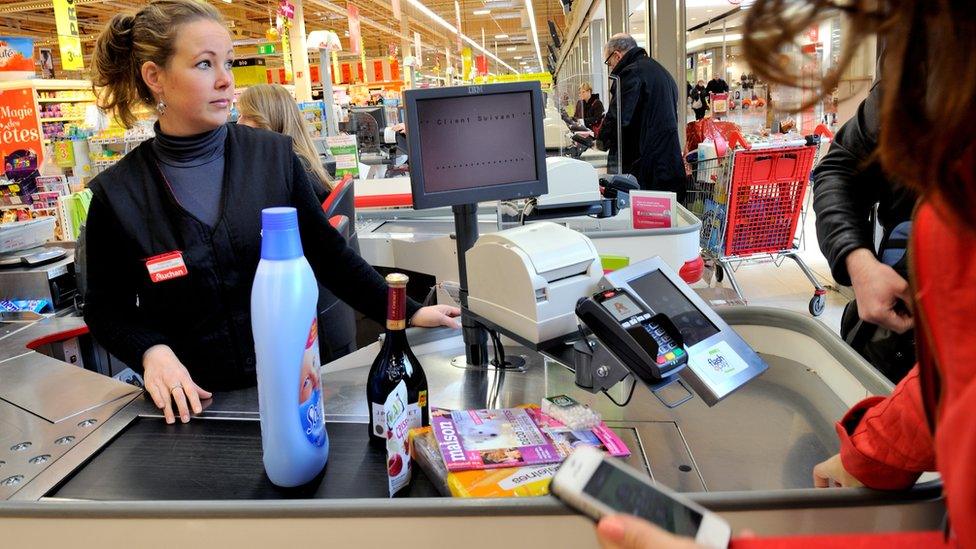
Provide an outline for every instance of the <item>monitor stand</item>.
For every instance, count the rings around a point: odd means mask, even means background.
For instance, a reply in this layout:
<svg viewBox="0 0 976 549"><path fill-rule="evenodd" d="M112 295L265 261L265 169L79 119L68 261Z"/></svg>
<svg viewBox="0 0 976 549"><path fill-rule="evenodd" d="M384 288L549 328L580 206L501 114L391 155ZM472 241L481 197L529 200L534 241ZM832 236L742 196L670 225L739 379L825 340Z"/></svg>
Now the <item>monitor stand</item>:
<svg viewBox="0 0 976 549"><path fill-rule="evenodd" d="M479 236L477 220L477 214L478 204L452 205L455 225L458 267L459 271L460 299L462 311L461 319L463 340L465 345L465 358L467 366L478 369L488 368L487 331L480 325L466 312L468 308L468 294L466 264L466 252L473 247Z"/></svg>

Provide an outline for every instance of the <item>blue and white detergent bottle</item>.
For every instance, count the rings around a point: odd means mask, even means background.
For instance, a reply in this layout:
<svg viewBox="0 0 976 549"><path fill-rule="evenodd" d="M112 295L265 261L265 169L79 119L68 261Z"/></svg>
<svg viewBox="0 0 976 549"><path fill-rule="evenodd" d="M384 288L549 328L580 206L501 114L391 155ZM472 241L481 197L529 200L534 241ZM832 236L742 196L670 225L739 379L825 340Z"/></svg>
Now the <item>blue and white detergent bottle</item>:
<svg viewBox="0 0 976 549"><path fill-rule="evenodd" d="M329 444L324 422L323 395L319 369L317 314L318 287L311 268L304 256L299 233L297 215L295 208L269 208L262 211L262 240L261 257L253 283L251 301L252 328L255 346L264 467L270 480L280 487L294 487L308 482L321 472L328 459Z"/></svg>

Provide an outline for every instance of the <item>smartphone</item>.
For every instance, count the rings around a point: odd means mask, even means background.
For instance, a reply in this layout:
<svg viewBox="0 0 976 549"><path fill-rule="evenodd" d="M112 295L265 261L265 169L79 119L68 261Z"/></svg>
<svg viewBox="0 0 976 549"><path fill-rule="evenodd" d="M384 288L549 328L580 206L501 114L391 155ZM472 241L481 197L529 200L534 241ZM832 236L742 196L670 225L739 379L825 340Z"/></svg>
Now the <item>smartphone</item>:
<svg viewBox="0 0 976 549"><path fill-rule="evenodd" d="M731 527L726 521L691 501L665 488L653 485L629 467L591 447L580 447L570 455L558 470L551 482L550 491L561 500L573 508L597 521L606 515L622 513L638 516L674 534L692 538L701 546L726 549L731 535Z"/></svg>

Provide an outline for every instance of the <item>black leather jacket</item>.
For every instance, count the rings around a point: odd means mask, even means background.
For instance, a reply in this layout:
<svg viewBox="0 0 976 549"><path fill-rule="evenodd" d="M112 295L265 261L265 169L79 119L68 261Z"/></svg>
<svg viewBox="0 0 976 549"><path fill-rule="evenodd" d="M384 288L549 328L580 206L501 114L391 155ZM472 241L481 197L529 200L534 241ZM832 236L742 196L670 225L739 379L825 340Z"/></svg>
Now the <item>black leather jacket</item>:
<svg viewBox="0 0 976 549"><path fill-rule="evenodd" d="M911 218L917 198L913 192L898 185L885 177L875 156L878 142L881 99L880 85L876 82L866 99L859 105L856 116L842 126L824 157L814 172L814 198L813 207L816 214L816 226L820 247L828 261L834 278L839 284L850 285L851 281L846 268L846 257L852 251L862 247L874 251L873 228L870 217L873 206L878 203L878 219L886 234L898 224Z"/></svg>

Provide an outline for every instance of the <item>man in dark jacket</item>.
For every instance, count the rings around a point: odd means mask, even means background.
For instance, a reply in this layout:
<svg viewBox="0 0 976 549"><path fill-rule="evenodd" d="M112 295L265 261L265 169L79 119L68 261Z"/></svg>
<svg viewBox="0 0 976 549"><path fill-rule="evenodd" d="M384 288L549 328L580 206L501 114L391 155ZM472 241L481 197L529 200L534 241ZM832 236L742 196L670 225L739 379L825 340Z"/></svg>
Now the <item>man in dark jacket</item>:
<svg viewBox="0 0 976 549"><path fill-rule="evenodd" d="M611 72L611 98L604 121L597 137L609 154L608 163L612 168L618 160L623 173L629 173L636 177L642 189L672 191L683 195L685 176L678 134L678 90L675 80L661 65L649 57L644 49L638 47L634 39L626 34L617 34L610 38L604 50L604 59ZM617 143L618 101L621 143Z"/></svg>
<svg viewBox="0 0 976 549"><path fill-rule="evenodd" d="M878 144L881 91L877 82L865 100L859 105L856 116L842 126L814 173L814 206L818 238L821 249L828 260L834 279L840 284L853 286L858 316L865 322L886 328L897 334L904 334L913 328L913 318L904 304L910 302L910 288L905 276L878 259L874 244L874 228L870 220L873 207L878 204L878 219L885 235L890 235L896 226L911 219L917 197L910 191L886 179L874 154ZM868 357L876 366L896 383L904 371L892 376L889 370L892 364L880 364Z"/></svg>
<svg viewBox="0 0 976 549"><path fill-rule="evenodd" d="M713 77L708 83L706 87L706 91L711 94L722 93L727 93L730 89L729 84L716 73Z"/></svg>

